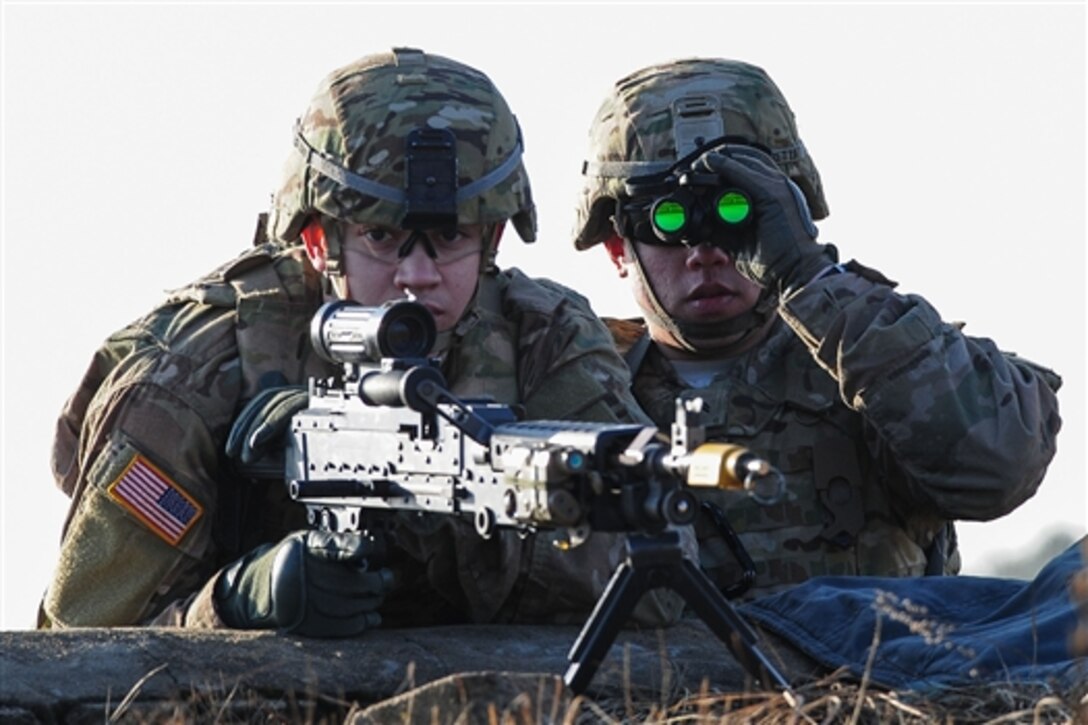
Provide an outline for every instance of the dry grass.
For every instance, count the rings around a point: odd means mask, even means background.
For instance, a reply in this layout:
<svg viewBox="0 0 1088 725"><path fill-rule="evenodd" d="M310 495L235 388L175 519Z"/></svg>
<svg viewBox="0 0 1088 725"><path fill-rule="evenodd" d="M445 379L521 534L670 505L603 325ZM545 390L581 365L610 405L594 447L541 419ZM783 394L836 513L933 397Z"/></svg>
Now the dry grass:
<svg viewBox="0 0 1088 725"><path fill-rule="evenodd" d="M648 723L790 723L986 723L1009 722L1047 723L1088 723L1088 688L1062 694L1045 687L989 686L943 693L939 698L931 699L875 688L848 679L838 673L796 689L797 701L795 706L779 693L712 694L705 692L681 699L665 711L649 713L637 722Z"/></svg>
<svg viewBox="0 0 1088 725"><path fill-rule="evenodd" d="M238 687L225 691L215 688L191 691L187 696L170 701L141 701L126 696L126 702L115 708L107 706L102 722L113 723L159 725L178 725L192 723L222 723L227 724L250 723L304 723L308 725L332 725L341 723L356 704L318 694L309 694L300 698L293 693L263 693Z"/></svg>
<svg viewBox="0 0 1088 725"><path fill-rule="evenodd" d="M619 725L708 725L712 723L824 724L945 723L1076 723L1088 725L1088 683L1063 692L1046 686L992 685L945 691L937 699L880 689L836 673L795 689L796 701L779 692L713 692L705 682L700 692L673 693L664 705L660 697L650 699L628 695L611 700L594 701L580 696L558 709L555 693L527 692L505 707L488 705L486 720L466 718L465 713L451 703L450 712L415 713L403 722L428 723L486 723L490 725L535 725L542 722L569 725L600 723ZM121 703L105 712L103 722L165 725L185 723L302 723L320 725L349 722L363 710L358 704L320 694L260 693L241 689L197 691L171 702L141 702L135 687Z"/></svg>

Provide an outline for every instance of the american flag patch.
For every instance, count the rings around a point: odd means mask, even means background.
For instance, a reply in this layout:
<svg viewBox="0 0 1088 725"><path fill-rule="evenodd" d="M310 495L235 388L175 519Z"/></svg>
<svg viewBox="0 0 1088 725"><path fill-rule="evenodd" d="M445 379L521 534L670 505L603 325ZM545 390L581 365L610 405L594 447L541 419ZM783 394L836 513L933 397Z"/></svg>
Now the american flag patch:
<svg viewBox="0 0 1088 725"><path fill-rule="evenodd" d="M202 515L203 508L168 476L141 455L137 454L115 481L107 487L108 494L163 539L172 545L176 545Z"/></svg>

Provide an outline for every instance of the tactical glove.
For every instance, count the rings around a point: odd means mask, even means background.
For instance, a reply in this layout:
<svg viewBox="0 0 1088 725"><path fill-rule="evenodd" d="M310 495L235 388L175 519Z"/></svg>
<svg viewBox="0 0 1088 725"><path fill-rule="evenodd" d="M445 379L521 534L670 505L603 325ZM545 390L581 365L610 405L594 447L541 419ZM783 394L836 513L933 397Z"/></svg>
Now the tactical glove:
<svg viewBox="0 0 1088 725"><path fill-rule="evenodd" d="M228 437L225 450L230 458L242 464L252 464L264 459L279 472L283 471L282 458L284 440L293 415L307 407L309 398L306 386L295 385L269 388L261 391L243 408L233 424Z"/></svg>
<svg viewBox="0 0 1088 725"><path fill-rule="evenodd" d="M343 637L357 635L380 624L379 608L393 581L391 571L379 567L384 558L384 547L379 540L354 532L333 532L310 530L290 534L279 543L262 545L223 570L215 586L216 609L227 625L239 629L276 629L311 637Z"/></svg>
<svg viewBox="0 0 1088 725"><path fill-rule="evenodd" d="M742 145L725 144L703 154L692 165L693 170L715 172L727 186L737 187L751 196L756 212L756 240L753 246L737 250L734 254L736 268L743 276L765 288L782 293L803 285L838 260L834 246L817 244L818 231L813 222L802 192L775 164L770 156L756 148Z"/></svg>

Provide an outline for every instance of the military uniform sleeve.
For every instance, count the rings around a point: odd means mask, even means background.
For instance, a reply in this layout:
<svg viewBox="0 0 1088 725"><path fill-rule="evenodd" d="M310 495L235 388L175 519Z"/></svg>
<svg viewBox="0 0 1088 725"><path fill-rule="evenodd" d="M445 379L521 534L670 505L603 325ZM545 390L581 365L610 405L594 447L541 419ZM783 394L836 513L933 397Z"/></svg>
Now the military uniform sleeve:
<svg viewBox="0 0 1088 725"><path fill-rule="evenodd" d="M1061 424L1055 392L1061 380L1053 373L999 350L991 340L965 336L957 326L946 323L923 297L900 294L878 273L851 262L844 272L821 277L782 301L779 314L807 346L816 360L837 381L844 403L864 417L872 453L887 468L897 490L891 493L944 518L988 520L1009 512L1033 494L1055 452L1055 438Z"/></svg>
<svg viewBox="0 0 1088 725"><path fill-rule="evenodd" d="M554 308L545 312L526 312L521 322L518 362L523 401L529 418L580 420L607 422L635 422L653 425L638 405L631 391L629 370L615 349L611 333L585 300L573 293L562 298Z"/></svg>
<svg viewBox="0 0 1088 725"><path fill-rule="evenodd" d="M220 450L239 385L237 360L226 354L231 347L224 339L219 350L199 360L152 347L130 355L103 383L89 405L79 436L76 495L64 535L57 569L42 605L47 624L54 627L135 625L151 623L191 598L214 574L215 550L212 535L221 476Z"/></svg>
<svg viewBox="0 0 1088 725"><path fill-rule="evenodd" d="M221 617L215 603L215 590L218 573L210 577L198 591L190 596L170 603L167 607L147 623L152 626L196 628L205 629L225 629L230 627Z"/></svg>

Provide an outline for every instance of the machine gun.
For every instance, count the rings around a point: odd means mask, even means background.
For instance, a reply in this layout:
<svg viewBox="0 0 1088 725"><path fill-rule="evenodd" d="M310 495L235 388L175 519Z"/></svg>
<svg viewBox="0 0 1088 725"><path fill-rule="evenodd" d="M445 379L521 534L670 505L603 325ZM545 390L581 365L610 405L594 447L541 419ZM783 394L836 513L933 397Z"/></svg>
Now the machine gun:
<svg viewBox="0 0 1088 725"><path fill-rule="evenodd" d="M560 548L578 546L594 531L626 533L627 557L617 569L570 651L564 681L576 693L584 690L644 591L662 586L675 590L728 646L747 672L765 685L789 689L789 684L759 649L757 636L693 561L684 558L674 527L693 523L700 505L690 487L742 488L760 500L773 501L782 494L782 476L759 457L739 446L704 442L700 404L679 405L670 443L659 441L656 428L641 425L519 419L517 409L488 400L460 400L450 392L436 362L428 358L436 337L434 321L426 307L405 299L374 308L347 301L327 302L314 317L310 338L319 355L344 367L340 378L310 379L308 408L293 416L286 456L286 477L291 497L306 506L310 524L330 531L365 530L369 512L399 510L471 518L480 537L489 537L501 526L529 534L539 529L558 529Z"/></svg>

